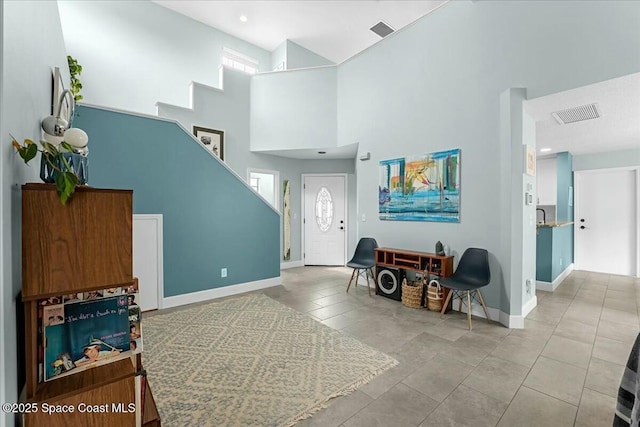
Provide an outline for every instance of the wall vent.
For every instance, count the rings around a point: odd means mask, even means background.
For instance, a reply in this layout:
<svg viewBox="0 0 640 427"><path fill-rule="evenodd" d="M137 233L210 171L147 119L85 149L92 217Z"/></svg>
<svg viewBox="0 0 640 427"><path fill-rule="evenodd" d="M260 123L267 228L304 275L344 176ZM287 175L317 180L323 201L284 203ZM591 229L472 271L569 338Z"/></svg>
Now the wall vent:
<svg viewBox="0 0 640 427"><path fill-rule="evenodd" d="M383 38L395 31L395 30L385 23L381 21L376 24L370 28L370 30L382 38Z"/></svg>
<svg viewBox="0 0 640 427"><path fill-rule="evenodd" d="M601 115L598 107L596 103L590 104L559 111L551 113L555 120L561 125L599 118Z"/></svg>

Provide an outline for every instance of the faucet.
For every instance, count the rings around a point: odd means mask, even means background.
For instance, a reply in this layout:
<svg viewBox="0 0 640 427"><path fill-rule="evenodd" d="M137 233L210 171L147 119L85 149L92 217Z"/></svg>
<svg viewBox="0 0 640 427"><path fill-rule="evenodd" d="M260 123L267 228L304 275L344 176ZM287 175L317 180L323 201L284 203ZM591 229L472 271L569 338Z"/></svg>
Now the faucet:
<svg viewBox="0 0 640 427"><path fill-rule="evenodd" d="M543 224L546 224L546 214L545 210L541 208L537 208L535 212L540 211L543 213Z"/></svg>

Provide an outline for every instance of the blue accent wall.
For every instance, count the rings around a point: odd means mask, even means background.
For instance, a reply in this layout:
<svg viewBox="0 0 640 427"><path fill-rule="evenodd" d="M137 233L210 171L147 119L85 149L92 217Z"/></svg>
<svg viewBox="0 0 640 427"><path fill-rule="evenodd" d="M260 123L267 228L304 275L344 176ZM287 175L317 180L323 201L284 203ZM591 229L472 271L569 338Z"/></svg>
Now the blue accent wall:
<svg viewBox="0 0 640 427"><path fill-rule="evenodd" d="M110 111L80 105L73 125L83 129L89 134L89 184L96 187L129 188L134 189L134 214L163 214L164 260L164 296L168 297L280 276L279 251L280 216L237 177L212 156L177 124L162 120ZM228 277L220 278L220 268L228 268Z"/></svg>
<svg viewBox="0 0 640 427"><path fill-rule="evenodd" d="M558 227L539 227L538 231L536 249L536 281L553 282L573 261L573 225Z"/></svg>

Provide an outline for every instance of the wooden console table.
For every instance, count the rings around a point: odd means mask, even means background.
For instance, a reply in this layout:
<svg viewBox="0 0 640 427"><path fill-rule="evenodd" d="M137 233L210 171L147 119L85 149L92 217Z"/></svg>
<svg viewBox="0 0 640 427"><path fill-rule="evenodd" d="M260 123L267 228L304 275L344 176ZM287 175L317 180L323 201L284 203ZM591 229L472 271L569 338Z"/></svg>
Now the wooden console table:
<svg viewBox="0 0 640 427"><path fill-rule="evenodd" d="M450 277L453 273L453 256L443 256L430 253L388 248L376 248L375 253L376 267L387 267L423 273L439 277ZM448 288L443 287L445 302L449 292ZM450 305L446 310L450 311Z"/></svg>

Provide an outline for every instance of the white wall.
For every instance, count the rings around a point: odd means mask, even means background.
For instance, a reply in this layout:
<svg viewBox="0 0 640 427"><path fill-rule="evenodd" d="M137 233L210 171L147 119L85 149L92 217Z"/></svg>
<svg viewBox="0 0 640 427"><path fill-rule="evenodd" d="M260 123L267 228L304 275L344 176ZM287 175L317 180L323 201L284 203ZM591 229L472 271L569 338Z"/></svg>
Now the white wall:
<svg viewBox="0 0 640 427"><path fill-rule="evenodd" d="M20 185L27 181L38 181L39 157L27 168L10 147L10 133L18 139L30 138L36 141L40 139L40 119L51 113L52 67L60 67L68 85L68 68L56 2L24 1L2 2L2 70L0 121L2 132L0 136L0 168L0 233L1 237L0 258L1 289L0 296L0 329L2 333L0 340L0 401L5 402L16 402L18 398L16 344L16 296L21 286L21 212ZM12 414L1 414L0 425L14 426Z"/></svg>
<svg viewBox="0 0 640 427"><path fill-rule="evenodd" d="M184 106L188 105L188 85L192 80L213 86L218 86L218 75L223 47L227 47L259 60L259 71L269 71L271 67L271 56L269 52L165 8L149 1L60 1L59 5L67 51L82 64L83 97L86 103L151 114L156 113L155 102L161 101Z"/></svg>
<svg viewBox="0 0 640 427"><path fill-rule="evenodd" d="M254 76L251 81L251 149L255 151L281 149L328 148L337 146L337 68L333 66L263 74Z"/></svg>
<svg viewBox="0 0 640 427"><path fill-rule="evenodd" d="M494 257L494 280L486 291L488 304L505 312L513 310L512 302L521 304L521 278L525 271L524 259L535 260L535 246L524 248L520 261L511 262L514 235L523 241L524 215L512 211L522 200L524 178L518 178L517 191L513 191L512 151L511 138L504 138L500 96L509 88L526 88L527 97L532 98L629 74L640 71L640 28L637 24L640 13L640 2L616 2L456 1L449 4L338 66L338 146L359 141L359 155L371 151L372 161L358 164L358 216L365 214L368 221L359 223L359 235L373 235L381 244L419 250L432 250L437 240L445 241L458 255L467 247L486 247ZM380 160L436 151L461 147L461 223L448 224L378 221L377 189ZM504 228L513 226L503 221L503 215L519 220L503 243Z"/></svg>
<svg viewBox="0 0 640 427"><path fill-rule="evenodd" d="M287 40L287 50L286 54L287 58L286 69L290 70L294 69L314 67L331 65L335 65L335 63L305 48L290 40Z"/></svg>

